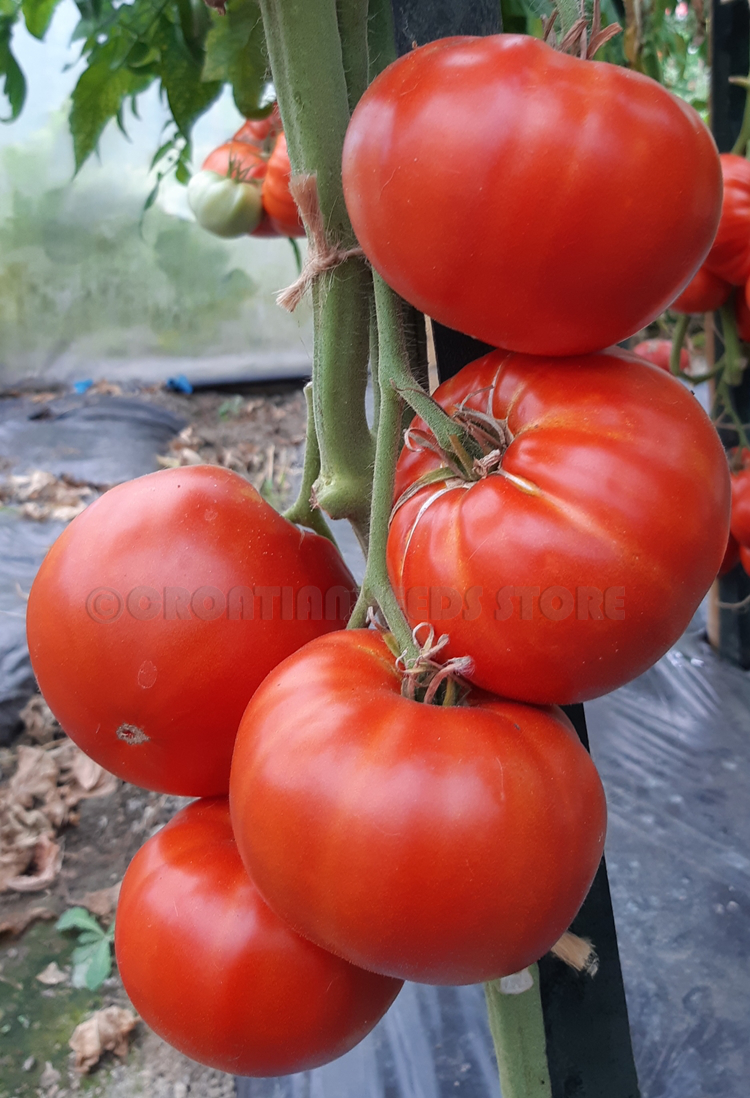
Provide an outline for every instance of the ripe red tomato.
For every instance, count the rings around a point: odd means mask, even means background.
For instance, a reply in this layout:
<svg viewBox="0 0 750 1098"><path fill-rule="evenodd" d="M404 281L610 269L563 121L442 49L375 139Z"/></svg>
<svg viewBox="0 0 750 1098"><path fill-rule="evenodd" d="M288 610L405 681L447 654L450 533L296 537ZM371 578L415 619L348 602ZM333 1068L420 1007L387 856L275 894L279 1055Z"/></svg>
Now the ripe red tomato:
<svg viewBox="0 0 750 1098"><path fill-rule="evenodd" d="M481 981L518 971L547 951L567 928L586 895L601 857L606 824L605 799L596 769L562 711L533 708L473 691L461 706L426 705L403 697L393 656L378 632L351 629L311 643L273 670L248 707L239 730L230 783L230 808L238 849L257 886L274 910L305 936L364 968L429 983L461 984Z"/></svg>
<svg viewBox="0 0 750 1098"><path fill-rule="evenodd" d="M393 1002L401 987L400 981L362 970L301 938L267 907L242 865L232 833L226 798L191 803L141 848L126 871L118 904L115 947L120 976L137 1011L157 1034L192 1059L226 1072L249 1076L279 1075L309 1069L343 1055L368 1033Z"/></svg>
<svg viewBox="0 0 750 1098"><path fill-rule="evenodd" d="M670 362L672 345L669 339L652 339L638 343L633 349L633 354L657 366L670 373ZM682 348L680 354L680 369L684 372L690 369L690 357L687 349Z"/></svg>
<svg viewBox="0 0 750 1098"><path fill-rule="evenodd" d="M106 769L135 784L170 793L197 796L226 792L232 749L238 723L249 698L270 669L309 639L345 625L355 590L351 575L330 541L288 523L243 478L221 467L197 466L157 472L111 489L72 522L50 549L33 584L28 602L27 629L32 663L41 691L64 729L79 746Z"/></svg>
<svg viewBox="0 0 750 1098"><path fill-rule="evenodd" d="M231 176L241 179L255 179L262 180L266 172L266 161L258 150L248 143L235 138L215 149L207 156L202 165L202 170L211 171L222 176Z"/></svg>
<svg viewBox="0 0 750 1098"><path fill-rule="evenodd" d="M639 330L667 307L688 283L710 248L720 213L721 173L714 141L694 110L649 78L617 66L568 57L529 35L444 39L415 49L387 68L366 90L352 116L344 147L343 178L346 203L358 239L376 270L408 301L441 322L497 346L532 353L566 355L606 348Z"/></svg>
<svg viewBox="0 0 750 1098"><path fill-rule="evenodd" d="M691 393L673 377L619 349L568 361L494 352L475 362L438 388L434 397L450 412L462 404L507 422L510 441L497 467L475 483L443 481L422 487L395 510L388 538L388 568L412 626L426 620L451 636L445 652L449 657L470 655L476 663L472 681L499 694L535 703L572 703L605 694L646 670L678 639L718 571L726 546L729 521L729 479L727 462L715 429ZM396 496L443 463L435 453L403 451L398 466Z"/></svg>
<svg viewBox="0 0 750 1098"><path fill-rule="evenodd" d="M734 285L744 285L750 275L750 163L743 157L729 153L720 156L724 186L721 216L714 242L705 262L706 267L725 280Z"/></svg>
<svg viewBox="0 0 750 1098"><path fill-rule="evenodd" d="M282 124L278 104L274 104L273 111L263 119L246 120L233 137L233 141L243 141L261 147L272 146L276 138L282 131Z"/></svg>
<svg viewBox="0 0 750 1098"><path fill-rule="evenodd" d="M731 476L731 532L733 536L741 545L750 546L750 465L746 465L741 470Z"/></svg>
<svg viewBox="0 0 750 1098"><path fill-rule="evenodd" d="M750 548L746 546L740 546L739 551L739 557L742 567L746 574L750 575Z"/></svg>
<svg viewBox="0 0 750 1098"><path fill-rule="evenodd" d="M728 299L732 289L731 284L710 271L704 264L699 269L692 280L681 294L673 301L669 307L672 311L688 314L697 314L718 310Z"/></svg>
<svg viewBox="0 0 750 1098"><path fill-rule="evenodd" d="M305 232L296 203L289 190L289 183L291 175L291 168L285 136L281 134L278 138L268 162L267 172L263 181L262 198L265 210L280 235L291 237L304 236Z"/></svg>

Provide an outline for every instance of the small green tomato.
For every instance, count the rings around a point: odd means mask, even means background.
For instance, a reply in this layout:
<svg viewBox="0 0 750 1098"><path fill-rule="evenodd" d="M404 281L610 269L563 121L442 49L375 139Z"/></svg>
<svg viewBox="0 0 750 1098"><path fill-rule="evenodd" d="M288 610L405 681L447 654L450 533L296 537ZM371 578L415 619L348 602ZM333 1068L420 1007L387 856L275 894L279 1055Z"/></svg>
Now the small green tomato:
<svg viewBox="0 0 750 1098"><path fill-rule="evenodd" d="M259 225L262 216L261 187L253 181L241 181L206 170L201 170L192 177L188 186L188 202L199 224L205 229L220 237L231 238L250 233Z"/></svg>

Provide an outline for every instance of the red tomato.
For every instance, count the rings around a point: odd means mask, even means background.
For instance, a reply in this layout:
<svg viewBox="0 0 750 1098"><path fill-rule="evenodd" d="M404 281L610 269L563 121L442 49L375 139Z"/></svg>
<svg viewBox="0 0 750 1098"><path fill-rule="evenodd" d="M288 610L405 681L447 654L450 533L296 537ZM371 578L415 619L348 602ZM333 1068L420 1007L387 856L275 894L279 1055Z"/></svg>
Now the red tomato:
<svg viewBox="0 0 750 1098"><path fill-rule="evenodd" d="M240 141L262 147L269 144L272 146L276 138L282 131L282 124L278 104L275 104L271 112L265 119L246 120L233 137L233 141Z"/></svg>
<svg viewBox="0 0 750 1098"><path fill-rule="evenodd" d="M235 138L212 151L203 163L202 170L212 171L223 176L231 175L242 180L249 179L263 179L266 172L266 161L259 152L251 145Z"/></svg>
<svg viewBox="0 0 750 1098"><path fill-rule="evenodd" d="M741 547L731 532L730 532L727 543L725 554L718 572L719 577L727 574L734 569L740 559L740 551Z"/></svg>
<svg viewBox="0 0 750 1098"><path fill-rule="evenodd" d="M232 833L226 798L192 803L144 845L132 861L123 880L116 919L116 956L124 986L137 1011L157 1034L192 1059L225 1072L249 1076L279 1075L309 1069L341 1056L361 1040L387 1010L400 990L401 982L360 969L301 938L267 907L242 865Z"/></svg>
<svg viewBox="0 0 750 1098"><path fill-rule="evenodd" d="M50 549L31 588L26 624L32 663L42 693L67 734L88 754L112 773L145 788L191 796L226 793L232 749L238 723L251 694L272 667L308 640L345 624L354 590L352 577L330 541L288 523L241 476L220 467L196 466L154 473L111 489L72 522Z"/></svg>
<svg viewBox="0 0 750 1098"><path fill-rule="evenodd" d="M618 349L576 359L562 360L494 352L473 363L437 389L435 399L451 412L461 403L506 422L511 439L496 469L475 482L445 481L422 487L395 510L388 538L388 570L412 625L426 620L450 635L447 656L472 656L476 665L472 681L497 693L535 703L583 701L611 691L646 670L679 638L719 569L726 545L729 520L729 477L726 459L714 427L691 393L678 380ZM402 452L397 472L397 498L423 474L443 464L437 455L425 450Z"/></svg>
<svg viewBox="0 0 750 1098"><path fill-rule="evenodd" d="M441 322L497 346L533 353L567 355L605 348L640 330L669 305L690 280L710 248L720 213L721 173L714 141L694 110L649 78L615 65L581 60L556 51L531 36L503 35L473 38L449 38L415 49L388 67L366 90L352 116L343 151L344 194L355 232L374 268L408 301Z"/></svg>
<svg viewBox="0 0 750 1098"><path fill-rule="evenodd" d="M731 284L711 272L704 264L697 272L692 280L681 294L670 305L671 311L689 314L698 314L717 310L727 301L732 289Z"/></svg>
<svg viewBox="0 0 750 1098"><path fill-rule="evenodd" d="M264 208L280 235L291 237L304 236L305 232L296 203L289 190L291 170L285 135L281 134L277 140L269 160L267 172L263 182L262 197Z"/></svg>
<svg viewBox="0 0 750 1098"><path fill-rule="evenodd" d="M720 156L724 188L720 221L713 244L704 264L717 275L734 285L743 285L750 275L750 163L743 157L729 153Z"/></svg>
<svg viewBox="0 0 750 1098"><path fill-rule="evenodd" d="M669 339L652 339L638 343L633 349L633 354L669 372L672 345ZM690 358L687 349L682 348L680 354L680 369L688 372L690 365Z"/></svg>
<svg viewBox="0 0 750 1098"><path fill-rule="evenodd" d="M731 533L740 545L750 546L750 466L747 465L738 472L731 475Z"/></svg>
<svg viewBox="0 0 750 1098"><path fill-rule="evenodd" d="M547 951L567 928L586 895L601 856L606 824L605 799L596 769L561 710L533 708L473 691L462 706L426 705L403 697L394 659L379 633L354 629L312 642L272 672L249 705L239 729L230 785L231 816L239 851L262 894L276 911L307 938L366 968L431 984L474 983L518 971Z"/></svg>

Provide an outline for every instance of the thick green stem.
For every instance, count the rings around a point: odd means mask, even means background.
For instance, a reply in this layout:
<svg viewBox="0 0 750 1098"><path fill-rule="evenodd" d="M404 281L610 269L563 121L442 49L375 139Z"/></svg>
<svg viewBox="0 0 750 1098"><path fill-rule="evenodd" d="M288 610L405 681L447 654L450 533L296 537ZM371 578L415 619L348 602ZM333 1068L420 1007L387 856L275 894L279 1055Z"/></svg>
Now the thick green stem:
<svg viewBox="0 0 750 1098"><path fill-rule="evenodd" d="M312 396L312 385L309 383L303 388L307 406L307 421L306 440L302 478L297 498L290 508L283 515L290 521L308 528L336 543L321 511L313 507L311 501L314 483L320 472L320 456L315 427Z"/></svg>
<svg viewBox="0 0 750 1098"><path fill-rule="evenodd" d="M368 0L337 0L337 9L343 62L348 94L349 109L353 110L366 88L369 81L368 62Z"/></svg>
<svg viewBox="0 0 750 1098"><path fill-rule="evenodd" d="M676 376L681 376L681 354L688 328L690 317L686 314L681 314L676 323L672 339L670 358L670 372Z"/></svg>
<svg viewBox="0 0 750 1098"><path fill-rule="evenodd" d="M564 36L567 32L581 17L581 7L578 0L555 0L555 7L558 12L560 23L561 36Z"/></svg>
<svg viewBox="0 0 750 1098"><path fill-rule="evenodd" d="M260 0L270 59L294 173L315 174L323 223L331 241L348 248L357 245L344 203L341 176L342 146L350 114L350 101L363 89L367 76L367 7L361 0ZM314 337L313 398L316 431L320 452L320 473L314 487L317 505L334 518L349 518L362 542L366 539L373 447L365 412L369 331L369 270L360 258L349 258L315 284L313 292Z"/></svg>
<svg viewBox="0 0 750 1098"><path fill-rule="evenodd" d="M551 1085L546 1055L544 1023L540 993L538 966L532 965L529 969L510 977L484 984L490 1027L497 1058L503 1098L551 1098Z"/></svg>
<svg viewBox="0 0 750 1098"><path fill-rule="evenodd" d="M728 82L745 87L746 93L745 104L741 128L736 141L731 151L732 153L743 157L747 157L748 147L750 140L750 78L734 77L730 77Z"/></svg>
<svg viewBox="0 0 750 1098"><path fill-rule="evenodd" d="M471 437L456 423L418 383L411 372L408 347L404 321L404 306L401 300L375 272L373 276L380 338L380 356L387 359L390 384L398 391L400 395L426 423L441 448L449 452L462 452L472 457L483 457L482 452Z"/></svg>
<svg viewBox="0 0 750 1098"><path fill-rule="evenodd" d="M745 427L736 411L731 391L725 373L717 383L716 392L717 403L720 403L722 410L729 418L738 437L738 441L741 448L750 450L750 444Z"/></svg>
<svg viewBox="0 0 750 1098"><path fill-rule="evenodd" d="M369 75L370 83L389 64L396 59L395 33L392 4L392 0L369 0L368 29Z"/></svg>
<svg viewBox="0 0 750 1098"><path fill-rule="evenodd" d="M728 385L736 385L740 383L746 362L743 355L737 331L733 295L729 301L721 307L722 335L724 346L724 378Z"/></svg>

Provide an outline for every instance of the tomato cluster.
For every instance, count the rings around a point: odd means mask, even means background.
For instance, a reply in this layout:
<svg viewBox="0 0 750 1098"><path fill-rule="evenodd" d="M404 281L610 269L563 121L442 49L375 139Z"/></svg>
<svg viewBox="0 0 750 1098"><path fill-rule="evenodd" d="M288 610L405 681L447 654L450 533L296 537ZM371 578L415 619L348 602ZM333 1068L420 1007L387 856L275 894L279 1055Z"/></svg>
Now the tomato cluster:
<svg viewBox="0 0 750 1098"><path fill-rule="evenodd" d="M234 473L201 467L158 473L112 490L72 523L45 560L29 599L29 644L40 685L65 729L105 766L146 787L203 796L146 843L126 872L117 924L116 954L125 986L142 1016L171 1043L206 1063L250 1075L297 1071L339 1055L363 1036L391 1004L404 978L440 984L491 980L521 970L553 946L580 908L601 859L606 826L605 798L596 769L559 705L598 696L650 667L680 635L721 564L727 540L730 486L725 455L708 417L678 380L636 356L606 346L643 326L685 287L708 250L719 217L721 180L717 150L696 114L641 75L565 56L530 38L451 39L412 51L377 78L354 111L344 149L344 195L363 248L374 266L418 308L499 346L436 390L432 413L452 418L449 450L424 418L413 421L398 462L385 565L420 655L399 618L404 651L386 628L344 629L354 591L351 578L332 544L281 519ZM281 138L249 122L213 163L234 164L237 144L275 140L265 179L268 217L278 217L268 172ZM246 178L262 170L249 152Z"/></svg>
<svg viewBox="0 0 750 1098"><path fill-rule="evenodd" d="M207 230L224 237L234 237L242 235L299 237L305 234L295 201L289 190L291 168L278 107L265 120L247 120L230 140L212 151L188 185L188 199L198 221Z"/></svg>
<svg viewBox="0 0 750 1098"><path fill-rule="evenodd" d="M689 284L670 306L673 311L690 314L710 312L719 308L728 301L735 286L734 308L738 334L745 342L750 342L750 162L742 156L730 153L720 155L723 181L723 194L720 219L714 242L702 265Z"/></svg>

